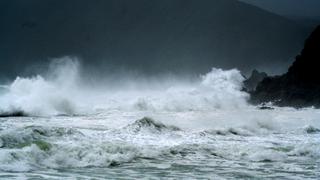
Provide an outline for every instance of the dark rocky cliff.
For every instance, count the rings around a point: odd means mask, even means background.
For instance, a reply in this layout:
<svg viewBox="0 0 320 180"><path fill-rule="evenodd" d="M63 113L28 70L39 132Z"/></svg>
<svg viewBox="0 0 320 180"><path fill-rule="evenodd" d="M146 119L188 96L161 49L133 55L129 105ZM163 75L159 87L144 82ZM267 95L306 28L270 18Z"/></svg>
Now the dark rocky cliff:
<svg viewBox="0 0 320 180"><path fill-rule="evenodd" d="M280 76L272 77L268 77L263 80L257 87L255 91L251 93L251 101L254 103L273 102L277 105L281 106L285 106L302 107L311 106L320 107L320 49L320 26L318 26L306 41L304 48L301 52L301 54L297 56L295 61L289 69L288 72Z"/></svg>

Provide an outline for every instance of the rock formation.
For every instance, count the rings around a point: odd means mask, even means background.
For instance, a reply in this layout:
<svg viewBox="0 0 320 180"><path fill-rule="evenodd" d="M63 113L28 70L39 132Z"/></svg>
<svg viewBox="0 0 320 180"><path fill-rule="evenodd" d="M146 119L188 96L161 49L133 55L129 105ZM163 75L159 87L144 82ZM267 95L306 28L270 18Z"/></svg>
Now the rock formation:
<svg viewBox="0 0 320 180"><path fill-rule="evenodd" d="M259 83L265 78L268 76L265 72L260 72L256 70L253 70L251 76L247 79L244 81L244 86L247 92L248 91L254 91Z"/></svg>
<svg viewBox="0 0 320 180"><path fill-rule="evenodd" d="M253 103L272 102L276 105L283 106L304 107L311 106L320 107L320 70L319 72L320 64L320 26L318 26L306 41L304 48L301 53L301 54L297 56L295 61L289 69L288 72L280 76L270 77L265 78L257 87L255 91L251 93L251 100Z"/></svg>

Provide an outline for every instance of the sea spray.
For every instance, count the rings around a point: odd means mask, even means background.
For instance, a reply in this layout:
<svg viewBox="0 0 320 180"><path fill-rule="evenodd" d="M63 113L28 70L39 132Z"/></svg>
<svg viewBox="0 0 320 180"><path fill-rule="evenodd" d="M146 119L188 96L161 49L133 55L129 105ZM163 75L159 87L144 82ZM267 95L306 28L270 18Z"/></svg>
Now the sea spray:
<svg viewBox="0 0 320 180"><path fill-rule="evenodd" d="M78 72L78 62L76 59L69 57L65 57L61 59L53 59L51 67L46 75L46 78L40 75L37 75L29 78L17 77L11 84L7 86L7 90L0 96L0 111L2 114L13 115L17 114L17 112L21 112L26 115L34 116L55 115L64 114L71 115L76 113L76 104L73 97L76 95L76 87Z"/></svg>
<svg viewBox="0 0 320 180"><path fill-rule="evenodd" d="M192 82L187 83L182 81L178 83L173 84L161 89L157 88L139 88L139 86L135 89L128 90L123 88L115 91L110 91L106 90L105 93L107 94L106 103L104 108L109 109L119 109L129 111L140 111L163 112L174 112L197 111L208 111L218 109L236 109L243 108L248 106L247 101L249 95L242 91L242 83L244 79L238 70L225 70L213 68L212 71ZM139 80L135 83L139 84Z"/></svg>
<svg viewBox="0 0 320 180"><path fill-rule="evenodd" d="M224 70L213 68L212 71L192 82L188 82L180 81L162 88L158 88L162 82L153 80L152 84L157 84L157 86L147 88L137 79L129 83L135 83L135 88L130 87L126 88L126 83L117 89L113 87L112 90L108 88L108 83L99 85L99 87L89 87L86 82L81 81L81 75L79 72L80 64L76 57L65 57L57 59L53 59L46 73L42 75L37 75L27 78L17 77L15 81L6 86L6 91L0 97L0 110L1 114L8 116L17 114L35 116L67 115L84 114L91 112L95 112L96 109L118 109L128 111L151 111L155 112L168 111L172 112L195 111L205 111L223 108L225 109L246 107L247 103L248 94L242 91L242 83L244 79L238 70ZM127 76L124 73L123 77Z"/></svg>

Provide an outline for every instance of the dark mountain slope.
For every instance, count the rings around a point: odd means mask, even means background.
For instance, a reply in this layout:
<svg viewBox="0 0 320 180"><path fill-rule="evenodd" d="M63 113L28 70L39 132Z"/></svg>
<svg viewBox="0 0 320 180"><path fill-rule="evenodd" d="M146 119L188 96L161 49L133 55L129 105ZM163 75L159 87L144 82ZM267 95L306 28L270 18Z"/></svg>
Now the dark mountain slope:
<svg viewBox="0 0 320 180"><path fill-rule="evenodd" d="M155 72L187 72L202 73L209 70L213 66L227 68L237 67L243 70L248 70L258 66L288 63L292 55L297 53L305 36L304 31L294 23L286 19L250 5L234 0L96 0L27 0L2 0L0 4L0 70L2 74L9 73L13 75L19 74L21 70L30 65L45 61L50 57L56 57L66 55L75 55L81 57L87 67L100 67L103 71L106 67L125 68L132 69L148 73Z"/></svg>

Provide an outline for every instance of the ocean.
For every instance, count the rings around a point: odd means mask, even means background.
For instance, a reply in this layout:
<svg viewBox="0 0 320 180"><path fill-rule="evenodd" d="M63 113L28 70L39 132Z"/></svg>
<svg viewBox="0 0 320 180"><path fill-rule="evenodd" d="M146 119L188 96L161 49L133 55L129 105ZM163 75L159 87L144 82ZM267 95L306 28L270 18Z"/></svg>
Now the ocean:
<svg viewBox="0 0 320 180"><path fill-rule="evenodd" d="M249 95L242 90L244 78L238 70L224 70L215 68L193 81L186 81L179 79L143 81L130 79L122 86L115 87L111 84L104 84L99 87L85 86L79 75L79 62L68 57L51 67L47 74L30 77L18 77L13 82L0 86L0 179L320 179L320 110L313 108L296 109L287 107L275 107L268 103L269 109L261 109L248 103Z"/></svg>

